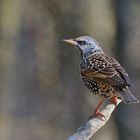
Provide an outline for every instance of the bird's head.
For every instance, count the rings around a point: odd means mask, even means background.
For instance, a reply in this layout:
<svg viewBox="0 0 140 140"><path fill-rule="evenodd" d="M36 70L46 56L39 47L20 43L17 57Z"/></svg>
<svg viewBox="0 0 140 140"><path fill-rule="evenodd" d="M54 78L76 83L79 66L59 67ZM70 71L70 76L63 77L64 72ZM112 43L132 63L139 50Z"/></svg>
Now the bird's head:
<svg viewBox="0 0 140 140"><path fill-rule="evenodd" d="M82 36L77 38L71 39L64 39L63 41L71 44L76 46L80 51L82 56L83 57L81 58L86 57L92 54L97 53L103 52L101 47L100 47L98 42L96 40L89 36Z"/></svg>

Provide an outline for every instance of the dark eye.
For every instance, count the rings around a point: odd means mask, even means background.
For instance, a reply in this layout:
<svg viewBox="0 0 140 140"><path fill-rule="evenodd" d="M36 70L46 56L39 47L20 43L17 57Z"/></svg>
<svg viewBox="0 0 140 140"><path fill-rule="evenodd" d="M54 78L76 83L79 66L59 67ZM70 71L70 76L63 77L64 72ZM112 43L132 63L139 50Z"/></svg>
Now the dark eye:
<svg viewBox="0 0 140 140"><path fill-rule="evenodd" d="M78 41L76 42L80 45L86 45L86 41Z"/></svg>

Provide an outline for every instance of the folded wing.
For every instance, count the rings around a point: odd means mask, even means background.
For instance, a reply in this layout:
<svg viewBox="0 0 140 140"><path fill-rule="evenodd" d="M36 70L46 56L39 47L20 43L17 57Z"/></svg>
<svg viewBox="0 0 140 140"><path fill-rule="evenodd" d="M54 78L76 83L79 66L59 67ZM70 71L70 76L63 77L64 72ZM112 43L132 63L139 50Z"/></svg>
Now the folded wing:
<svg viewBox="0 0 140 140"><path fill-rule="evenodd" d="M89 78L93 78L97 80L113 86L132 86L132 83L128 75L122 66L114 59L105 55L106 54L96 54L98 55L94 55L88 58L87 61L88 68L86 69L81 70L81 75L83 75Z"/></svg>
<svg viewBox="0 0 140 140"><path fill-rule="evenodd" d="M105 83L112 86L117 92L119 97L120 96L122 98L125 103L137 103L139 102L137 98L131 93L128 87L132 86L132 83L129 77L129 76L124 69L119 63L119 62L112 58L107 56L104 54L97 54L88 58L87 61L88 68L86 69L82 69L81 71L81 75L86 77L87 78L97 80L103 83Z"/></svg>

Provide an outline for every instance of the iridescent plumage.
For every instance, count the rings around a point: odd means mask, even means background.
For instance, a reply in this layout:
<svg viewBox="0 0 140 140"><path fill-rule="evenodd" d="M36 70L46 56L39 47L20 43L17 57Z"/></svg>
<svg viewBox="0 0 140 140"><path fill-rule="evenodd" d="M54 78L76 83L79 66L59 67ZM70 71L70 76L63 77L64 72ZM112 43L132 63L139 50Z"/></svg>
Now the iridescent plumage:
<svg viewBox="0 0 140 140"><path fill-rule="evenodd" d="M131 93L129 89L132 85L132 83L129 77L129 76L124 69L119 63L119 62L105 54L97 41L91 37L87 36L84 36L73 39L64 40L64 41L75 45L80 51L81 56L80 71L81 76L84 82L84 83L91 92L104 98L112 98L113 96L121 98L125 103L135 103L139 102L137 98Z"/></svg>

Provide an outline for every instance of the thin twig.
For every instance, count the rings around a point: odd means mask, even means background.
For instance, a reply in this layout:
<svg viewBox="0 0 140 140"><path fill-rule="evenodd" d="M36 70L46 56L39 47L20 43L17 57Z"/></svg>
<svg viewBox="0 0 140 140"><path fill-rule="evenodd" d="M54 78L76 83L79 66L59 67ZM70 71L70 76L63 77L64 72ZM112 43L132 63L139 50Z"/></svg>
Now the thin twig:
<svg viewBox="0 0 140 140"><path fill-rule="evenodd" d="M108 103L105 108L100 112L105 116L106 120L103 121L101 118L95 117L91 119L86 122L79 128L77 130L74 134L67 139L68 140L89 140L96 132L97 131L103 126L104 126L109 119L112 113L116 106L112 103ZM117 99L117 105L122 101L119 99Z"/></svg>

